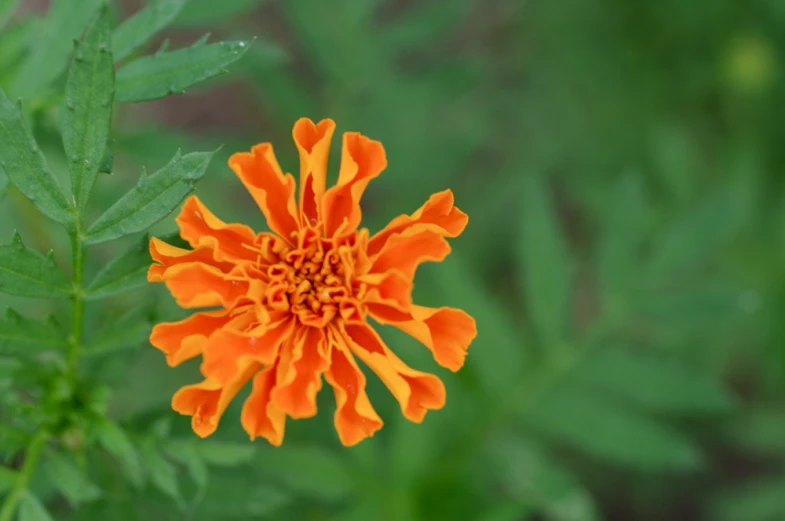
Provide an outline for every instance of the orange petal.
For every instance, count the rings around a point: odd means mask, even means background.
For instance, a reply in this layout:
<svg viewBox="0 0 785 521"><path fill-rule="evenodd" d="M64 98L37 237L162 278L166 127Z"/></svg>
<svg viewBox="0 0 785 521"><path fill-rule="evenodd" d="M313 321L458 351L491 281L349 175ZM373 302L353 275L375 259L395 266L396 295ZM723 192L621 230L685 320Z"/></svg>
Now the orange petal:
<svg viewBox="0 0 785 521"><path fill-rule="evenodd" d="M236 153L230 157L228 164L241 180L260 208L267 220L269 228L287 241L291 241L291 235L299 229L296 206L294 197L295 187L294 178L289 174L284 175L275 157L272 146L268 142L253 147L251 153Z"/></svg>
<svg viewBox="0 0 785 521"><path fill-rule="evenodd" d="M209 336L231 320L228 309L196 313L183 320L176 322L158 324L153 327L150 337L150 344L164 352L168 365L173 367L200 354Z"/></svg>
<svg viewBox="0 0 785 521"><path fill-rule="evenodd" d="M341 164L338 182L326 192L322 204L322 216L325 226L324 232L327 237L333 237L338 230L343 224L345 231L355 230L361 220L360 200L370 180L376 177L386 168L387 162L385 152L381 143L370 139L358 133L344 133Z"/></svg>
<svg viewBox="0 0 785 521"><path fill-rule="evenodd" d="M357 277L359 282L366 284L367 288L367 295L357 297L365 300L389 303L400 309L405 310L409 308L412 304L411 296L413 285L411 281L411 277L407 277L404 273L396 270L390 270L383 273L371 273Z"/></svg>
<svg viewBox="0 0 785 521"><path fill-rule="evenodd" d="M213 433L217 428L222 415L233 398L247 382L262 366L257 363L248 363L234 379L223 386L214 380L208 379L200 383L186 386L177 391L172 400L172 408L181 414L192 416L192 427L195 433L203 438Z"/></svg>
<svg viewBox="0 0 785 521"><path fill-rule="evenodd" d="M300 192L299 196L300 210L304 222L315 226L321 219L321 204L326 188L327 167L330 145L335 128L335 123L330 119L321 120L317 126L308 118L302 118L295 123L293 135L300 157Z"/></svg>
<svg viewBox="0 0 785 521"><path fill-rule="evenodd" d="M188 263L174 266L165 271L164 278L165 282L170 292L176 299L179 306L185 308L220 306L231 308L248 293L250 285L247 280L231 280L228 275L213 267L202 263Z"/></svg>
<svg viewBox="0 0 785 521"><path fill-rule="evenodd" d="M251 359L265 365L271 365L277 356L280 346L293 332L294 320L289 314L276 313L272 323L246 332L225 328L215 332L204 347L204 359L201 370L204 375L223 383L228 381L235 377L244 359Z"/></svg>
<svg viewBox="0 0 785 521"><path fill-rule="evenodd" d="M442 366L453 371L459 370L463 365L468 347L477 335L476 323L473 317L461 310L447 307L437 308L431 308L413 305L407 313L383 303L376 303L368 302L366 306L372 317L380 323L393 325L420 341L431 351L437 363Z"/></svg>
<svg viewBox="0 0 785 521"><path fill-rule="evenodd" d="M393 234L400 233L415 225L423 224L428 226L442 235L448 237L456 237L461 234L468 222L468 216L454 206L454 196L450 189L432 195L426 203L411 215L402 215L394 219L381 231L376 234L370 239L367 250L368 255L372 256L381 251L387 241Z"/></svg>
<svg viewBox="0 0 785 521"><path fill-rule="evenodd" d="M204 248L213 252L215 260L220 261L226 260L234 262L245 260L254 261L258 255L254 246L256 235L250 227L240 224L227 224L218 218L195 196L191 196L186 201L180 213L176 219L181 231L180 235L195 249Z"/></svg>
<svg viewBox="0 0 785 521"><path fill-rule="evenodd" d="M312 417L317 413L316 396L322 385L322 374L327 368L329 364L327 349L327 341L323 329L314 327L300 327L297 332L294 341L291 366L274 391L272 397L273 403L279 408L283 410L291 417L295 419Z"/></svg>
<svg viewBox="0 0 785 521"><path fill-rule="evenodd" d="M418 265L427 261L441 261L450 253L451 249L448 243L441 234L424 226L420 225L407 230L401 234L392 235L374 260L370 269L370 273L379 273L394 269L401 271L407 278L412 279Z"/></svg>
<svg viewBox="0 0 785 521"><path fill-rule="evenodd" d="M352 446L371 436L382 427L383 423L373 408L365 391L366 379L343 340L330 330L329 339L331 346L331 364L324 377L333 388L337 407L334 420L336 430L343 445Z"/></svg>
<svg viewBox="0 0 785 521"><path fill-rule="evenodd" d="M275 385L278 371L278 361L273 365L269 366L262 371L257 373L253 380L253 387L250 395L245 402L242 409L241 418L242 425L253 441L258 435L264 437L271 445L280 446L284 438L286 414L270 402L271 392Z"/></svg>
<svg viewBox="0 0 785 521"><path fill-rule="evenodd" d="M420 423L428 410L440 409L445 405L446 391L440 379L434 375L415 370L409 367L388 348L373 328L366 324L345 324L343 328L347 342L353 353L372 369L388 388L400 404L404 416L411 421Z"/></svg>
<svg viewBox="0 0 785 521"><path fill-rule="evenodd" d="M148 271L148 282L164 282L166 270L171 267L181 264L198 262L213 266L227 274L231 269L232 264L215 261L211 250L204 248L203 249L191 250L184 249L173 246L157 238L153 237L150 242L150 249L151 257L156 263L151 265Z"/></svg>

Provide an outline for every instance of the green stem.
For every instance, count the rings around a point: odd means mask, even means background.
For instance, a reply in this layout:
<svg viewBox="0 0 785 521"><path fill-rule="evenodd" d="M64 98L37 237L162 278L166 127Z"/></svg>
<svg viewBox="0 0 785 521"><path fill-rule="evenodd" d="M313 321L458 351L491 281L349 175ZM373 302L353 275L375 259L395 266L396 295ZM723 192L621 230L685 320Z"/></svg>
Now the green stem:
<svg viewBox="0 0 785 521"><path fill-rule="evenodd" d="M81 231L78 227L71 235L72 260L73 270L73 308L71 334L69 338L68 367L69 372L72 378L75 378L77 365L82 349L82 338L84 307L85 303L83 298L84 292L83 284L84 264L84 257L85 249L82 243L82 236Z"/></svg>
<svg viewBox="0 0 785 521"><path fill-rule="evenodd" d="M24 494L42 450L48 440L48 435L44 430L35 435L27 449L24 462L12 491L7 497L0 510L0 521L11 521Z"/></svg>

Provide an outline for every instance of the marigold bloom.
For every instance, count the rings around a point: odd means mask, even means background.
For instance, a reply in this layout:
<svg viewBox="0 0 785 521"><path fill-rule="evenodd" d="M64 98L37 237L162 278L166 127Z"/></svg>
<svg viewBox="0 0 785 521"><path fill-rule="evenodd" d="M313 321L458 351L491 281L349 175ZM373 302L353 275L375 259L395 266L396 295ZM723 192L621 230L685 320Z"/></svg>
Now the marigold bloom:
<svg viewBox="0 0 785 521"><path fill-rule="evenodd" d="M333 389L336 401L335 426L342 444L353 445L373 434L383 425L365 393L366 380L355 359L360 358L383 382L399 402L405 418L420 423L428 410L441 408L445 402L445 387L437 376L412 369L396 356L366 320L369 316L379 323L394 325L426 345L440 365L456 372L463 364L467 348L476 335L475 320L463 311L446 307L434 309L413 304L411 295L416 267L424 261L442 261L451 250L445 238L458 236L466 226L468 217L454 206L452 191L436 193L415 214L399 216L380 232L370 237L367 229L358 229L361 220L360 199L369 181L378 176L387 165L383 144L354 132L344 134L338 183L326 189L326 168L335 122L300 119L292 132L300 157L299 207L295 198L295 179L281 170L269 143L258 144L250 153L234 153L228 163L256 201L272 232L257 233L244 224L226 224L210 212L195 195L186 201L177 219L182 238L194 249L181 249L154 238L149 245L154 263L147 274L150 282L164 282L182 308L220 307L216 310L199 311L182 321L155 325L150 338L152 345L164 352L171 367L201 354L203 382L181 388L172 399L173 410L192 417L192 429L203 438L214 432L227 405L251 378L253 388L242 409L241 423L252 439L260 435L277 447L283 441L286 417L305 418L316 415L316 396L322 386L322 374Z"/></svg>

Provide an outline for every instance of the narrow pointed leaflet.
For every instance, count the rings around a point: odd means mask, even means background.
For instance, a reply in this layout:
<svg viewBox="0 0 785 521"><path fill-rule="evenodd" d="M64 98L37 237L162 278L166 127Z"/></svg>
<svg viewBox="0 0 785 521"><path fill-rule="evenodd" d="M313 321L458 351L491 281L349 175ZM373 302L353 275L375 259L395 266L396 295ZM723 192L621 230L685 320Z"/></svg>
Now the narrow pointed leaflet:
<svg viewBox="0 0 785 521"><path fill-rule="evenodd" d="M112 46L114 54L116 60L122 60L139 48L176 18L185 3L185 0L162 0L158 2L153 2L130 18L123 22L114 32L112 40Z"/></svg>
<svg viewBox="0 0 785 521"><path fill-rule="evenodd" d="M71 294L71 282L58 266L54 260L52 252L45 256L25 245L18 233L14 233L10 244L0 244L0 292L10 294L28 297L47 298L68 298Z"/></svg>

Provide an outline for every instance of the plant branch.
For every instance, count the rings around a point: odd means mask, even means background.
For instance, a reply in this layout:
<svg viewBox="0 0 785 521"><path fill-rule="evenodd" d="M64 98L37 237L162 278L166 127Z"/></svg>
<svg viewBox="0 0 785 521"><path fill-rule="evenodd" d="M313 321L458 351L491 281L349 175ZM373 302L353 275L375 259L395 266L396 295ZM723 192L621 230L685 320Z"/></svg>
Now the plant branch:
<svg viewBox="0 0 785 521"><path fill-rule="evenodd" d="M77 225L75 230L71 235L72 260L73 272L73 293L72 300L73 304L71 333L69 337L68 364L69 375L74 378L76 374L77 364L82 351L82 336L85 300L84 299L84 289L83 285L84 265L85 247L82 241L82 233L80 223L81 219L77 219Z"/></svg>
<svg viewBox="0 0 785 521"><path fill-rule="evenodd" d="M11 521L24 494L42 450L45 445L49 434L45 431L41 431L34 436L27 449L23 465L19 472L19 475L13 489L7 497L0 510L0 521Z"/></svg>

